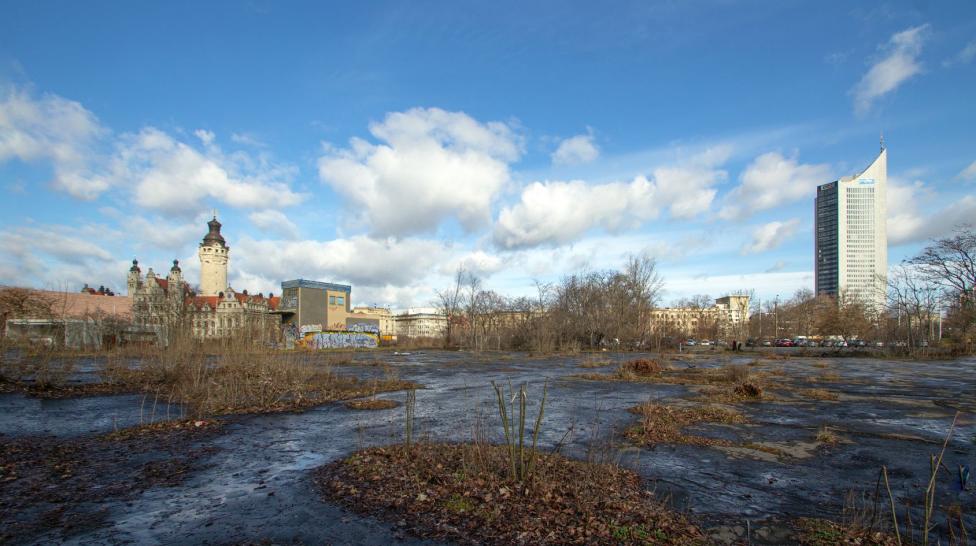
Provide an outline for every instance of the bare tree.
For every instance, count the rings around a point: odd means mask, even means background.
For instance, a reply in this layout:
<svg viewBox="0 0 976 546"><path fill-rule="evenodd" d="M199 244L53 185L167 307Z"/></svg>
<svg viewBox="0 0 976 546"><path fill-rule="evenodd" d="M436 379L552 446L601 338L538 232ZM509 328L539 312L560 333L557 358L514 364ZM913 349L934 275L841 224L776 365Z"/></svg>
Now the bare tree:
<svg viewBox="0 0 976 546"><path fill-rule="evenodd" d="M909 260L910 264L916 267L924 280L939 287L941 292L942 300L947 309L947 323L950 334L960 342L967 351L972 351L976 337L976 232L971 224L965 224L956 227L951 236L933 240L921 253Z"/></svg>
<svg viewBox="0 0 976 546"><path fill-rule="evenodd" d="M915 267L904 264L894 269L888 280L888 309L895 317L896 335L901 339L905 339L910 347L916 347L922 340L931 341L934 322L937 318L940 289Z"/></svg>
<svg viewBox="0 0 976 546"><path fill-rule="evenodd" d="M815 301L815 319L818 331L825 336L840 336L846 344L852 340L866 336L873 329L873 322L869 307L853 293L842 289L836 298L829 296L818 296Z"/></svg>
<svg viewBox="0 0 976 546"><path fill-rule="evenodd" d="M463 266L459 265L453 278L452 286L448 289L443 291L439 290L435 291L437 299L436 305L439 313L446 317L446 321L444 346L449 348L454 338L455 330L462 313L463 297L463 289L467 277L467 273Z"/></svg>
<svg viewBox="0 0 976 546"><path fill-rule="evenodd" d="M950 297L957 297L961 294L971 293L976 285L976 232L971 225L961 225L955 229L952 236L934 240L919 254L908 262L917 266L922 276L931 282L943 288Z"/></svg>
<svg viewBox="0 0 976 546"><path fill-rule="evenodd" d="M634 328L633 337L639 347L644 347L648 339L652 312L659 300L664 283L656 268L656 262L654 258L647 254L629 256L624 272L625 277L631 298L633 316L630 319Z"/></svg>

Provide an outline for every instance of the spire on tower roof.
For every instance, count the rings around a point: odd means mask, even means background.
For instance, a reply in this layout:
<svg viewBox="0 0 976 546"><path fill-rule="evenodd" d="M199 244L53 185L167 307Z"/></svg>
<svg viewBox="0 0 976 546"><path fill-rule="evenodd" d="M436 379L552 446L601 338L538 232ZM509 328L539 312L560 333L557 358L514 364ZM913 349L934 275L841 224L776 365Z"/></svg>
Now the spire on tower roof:
<svg viewBox="0 0 976 546"><path fill-rule="evenodd" d="M223 246L226 246L226 242L220 232L220 229L222 224L215 218L208 222L209 231L203 239L202 245L209 245L214 243L218 243Z"/></svg>
<svg viewBox="0 0 976 546"><path fill-rule="evenodd" d="M880 151L884 151L886 148L884 140L883 131L884 130L881 130L880 137Z"/></svg>

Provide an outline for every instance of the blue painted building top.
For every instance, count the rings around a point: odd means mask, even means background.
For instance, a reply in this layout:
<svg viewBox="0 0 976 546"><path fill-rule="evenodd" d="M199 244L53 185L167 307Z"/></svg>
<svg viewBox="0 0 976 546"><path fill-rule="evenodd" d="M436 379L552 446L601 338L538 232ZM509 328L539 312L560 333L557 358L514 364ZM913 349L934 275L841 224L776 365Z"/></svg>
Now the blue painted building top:
<svg viewBox="0 0 976 546"><path fill-rule="evenodd" d="M297 288L310 288L337 291L343 291L347 293L351 293L351 286L347 285L302 279L294 279L296 280L283 281L281 284L282 289Z"/></svg>

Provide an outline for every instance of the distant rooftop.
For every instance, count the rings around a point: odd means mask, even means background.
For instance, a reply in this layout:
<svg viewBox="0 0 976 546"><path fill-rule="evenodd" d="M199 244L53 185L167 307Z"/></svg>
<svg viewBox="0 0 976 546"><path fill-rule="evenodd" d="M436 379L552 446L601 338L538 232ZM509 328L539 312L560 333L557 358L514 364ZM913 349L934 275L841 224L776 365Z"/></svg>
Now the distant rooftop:
<svg viewBox="0 0 976 546"><path fill-rule="evenodd" d="M343 291L351 294L351 285L346 285L326 282L300 279L284 281L281 284L282 289L297 288L310 288L326 290Z"/></svg>

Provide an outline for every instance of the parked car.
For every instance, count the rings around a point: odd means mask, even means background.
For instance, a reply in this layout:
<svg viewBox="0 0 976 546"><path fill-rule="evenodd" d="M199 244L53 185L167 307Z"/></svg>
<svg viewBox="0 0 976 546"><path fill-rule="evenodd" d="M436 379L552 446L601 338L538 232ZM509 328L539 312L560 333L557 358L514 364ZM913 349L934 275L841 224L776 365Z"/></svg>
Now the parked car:
<svg viewBox="0 0 976 546"><path fill-rule="evenodd" d="M689 339L684 342L684 344L687 346L696 346L697 344L697 342L693 339Z"/></svg>
<svg viewBox="0 0 976 546"><path fill-rule="evenodd" d="M756 340L752 338L748 338L745 343L746 348L747 347L755 347L757 344Z"/></svg>
<svg viewBox="0 0 976 546"><path fill-rule="evenodd" d="M704 346L710 346L711 344L712 343L708 340L707 339L699 341L699 345Z"/></svg>
<svg viewBox="0 0 976 546"><path fill-rule="evenodd" d="M767 347L773 346L773 343L769 340L763 340L762 342L762 346Z"/></svg>

